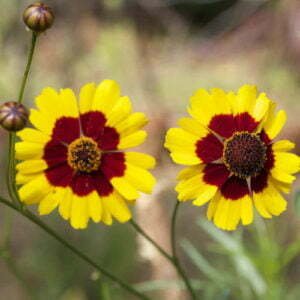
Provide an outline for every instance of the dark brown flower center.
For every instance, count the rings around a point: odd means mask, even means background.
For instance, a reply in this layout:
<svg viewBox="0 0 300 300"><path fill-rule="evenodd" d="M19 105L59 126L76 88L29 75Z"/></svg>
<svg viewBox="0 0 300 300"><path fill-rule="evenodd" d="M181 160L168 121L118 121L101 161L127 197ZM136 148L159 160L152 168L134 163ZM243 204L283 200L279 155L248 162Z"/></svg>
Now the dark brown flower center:
<svg viewBox="0 0 300 300"><path fill-rule="evenodd" d="M98 170L100 164L101 156L101 151L98 147L97 143L93 139L86 137L81 137L72 142L68 147L68 164L76 171L88 173Z"/></svg>
<svg viewBox="0 0 300 300"><path fill-rule="evenodd" d="M235 134L230 138L225 141L224 145L223 158L224 162L228 169L230 171L235 175L241 178L245 178L255 176L259 174L263 168L266 160L266 146L260 139L258 135L246 132L240 132Z"/></svg>

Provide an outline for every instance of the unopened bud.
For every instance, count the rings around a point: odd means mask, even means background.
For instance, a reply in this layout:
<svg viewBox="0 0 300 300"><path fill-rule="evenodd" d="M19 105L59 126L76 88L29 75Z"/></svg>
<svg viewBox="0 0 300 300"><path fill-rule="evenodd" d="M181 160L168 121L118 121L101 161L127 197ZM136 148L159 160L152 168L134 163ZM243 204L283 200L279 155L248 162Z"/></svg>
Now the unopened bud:
<svg viewBox="0 0 300 300"><path fill-rule="evenodd" d="M24 22L28 28L37 33L40 33L45 31L51 27L53 23L54 19L54 15L53 11L50 7L43 3L38 2L30 5L24 10L23 17Z"/></svg>
<svg viewBox="0 0 300 300"><path fill-rule="evenodd" d="M5 129L9 131L18 131L24 128L26 125L28 119L29 113L27 109L24 105L21 104L16 102L6 102L0 106L0 125Z"/></svg>

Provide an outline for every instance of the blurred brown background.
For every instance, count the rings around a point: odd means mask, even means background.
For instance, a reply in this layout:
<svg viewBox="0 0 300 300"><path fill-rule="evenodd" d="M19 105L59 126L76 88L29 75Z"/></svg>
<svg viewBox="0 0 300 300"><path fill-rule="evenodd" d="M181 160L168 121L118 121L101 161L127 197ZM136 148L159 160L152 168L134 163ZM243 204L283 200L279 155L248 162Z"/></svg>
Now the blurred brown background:
<svg viewBox="0 0 300 300"><path fill-rule="evenodd" d="M45 2L54 8L56 16L54 27L40 37L25 97L28 105L32 105L34 98L45 86L74 88L77 92L84 83L109 78L117 80L122 87L123 94L131 96L136 110L145 112L150 118L149 137L142 149L156 156L159 162L156 172L158 183L154 196L146 196L136 202L136 220L164 246L169 247L169 220L176 196L173 190L177 170L162 147L166 129L175 125L177 118L186 114L185 109L189 96L198 88L222 87L228 91L246 83L255 84L277 102L279 107L287 110L289 118L281 137L299 141L300 45L300 0L71 0L50 0ZM257 217L255 224L227 235L205 222L205 209L182 204L178 223L178 247L185 266L201 299L253 299L292 300L300 299L299 277L300 273L300 198L297 194L298 181L289 200L289 210L280 217L266 221ZM107 281L32 224L0 206L0 299L84 300L88 299L119 300L133 298ZM146 242L136 238L130 225L115 224L111 227L91 223L87 231L75 231L55 213L42 219L48 223L114 273L148 293L151 299L187 299L173 269ZM22 11L31 1L0 0L0 89L1 101L15 100L17 95L24 68L30 36L21 20ZM0 133L1 151L1 194L5 194L5 159L7 135L2 129Z"/></svg>

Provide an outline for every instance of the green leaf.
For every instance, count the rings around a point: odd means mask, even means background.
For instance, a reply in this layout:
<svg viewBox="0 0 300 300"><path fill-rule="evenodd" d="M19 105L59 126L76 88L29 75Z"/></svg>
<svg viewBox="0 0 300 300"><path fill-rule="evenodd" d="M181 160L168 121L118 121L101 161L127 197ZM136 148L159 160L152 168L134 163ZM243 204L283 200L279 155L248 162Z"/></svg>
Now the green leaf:
<svg viewBox="0 0 300 300"><path fill-rule="evenodd" d="M206 259L199 251L199 250L194 247L189 241L185 239L185 240L181 241L181 245L184 250L189 257L191 259L195 266L197 266L201 272L214 282L217 286L223 287L228 282L227 277L226 277L213 267L211 265Z"/></svg>
<svg viewBox="0 0 300 300"><path fill-rule="evenodd" d="M226 250L234 265L236 270L241 277L248 281L249 285L253 288L257 295L262 295L266 292L267 287L266 283L256 268L255 264L252 262L250 257L244 252L242 241L238 237L236 238L235 236L222 231L216 227L206 220L201 219L196 223L202 228L217 242Z"/></svg>

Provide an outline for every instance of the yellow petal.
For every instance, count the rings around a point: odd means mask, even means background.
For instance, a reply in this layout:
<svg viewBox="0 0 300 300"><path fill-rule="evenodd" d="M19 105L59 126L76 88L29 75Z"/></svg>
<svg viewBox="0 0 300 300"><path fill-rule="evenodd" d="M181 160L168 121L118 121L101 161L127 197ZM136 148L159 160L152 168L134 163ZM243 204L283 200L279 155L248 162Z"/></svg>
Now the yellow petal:
<svg viewBox="0 0 300 300"><path fill-rule="evenodd" d="M16 154L16 158L20 160L34 159L38 159L42 158L44 151L44 145L42 144L27 142L17 142L15 145Z"/></svg>
<svg viewBox="0 0 300 300"><path fill-rule="evenodd" d="M127 163L126 165L126 169L124 177L126 181L127 181L136 189L144 193L150 194L151 193L156 182L155 178L154 177L151 173L142 168Z"/></svg>
<svg viewBox="0 0 300 300"><path fill-rule="evenodd" d="M132 111L132 107L130 99L127 97L121 97L113 108L107 115L107 125L109 126L116 127L114 126L118 127L117 124L123 121L127 118L128 118Z"/></svg>
<svg viewBox="0 0 300 300"><path fill-rule="evenodd" d="M207 211L207 216L208 220L212 220L215 214L217 206L219 202L221 197L220 198L220 193L217 193L215 196L209 203Z"/></svg>
<svg viewBox="0 0 300 300"><path fill-rule="evenodd" d="M264 195L263 199L265 206L269 212L271 214L276 216L280 215L283 211L285 211L287 206L287 202L286 201L273 185L274 184L269 183L268 187L264 190Z"/></svg>
<svg viewBox="0 0 300 300"><path fill-rule="evenodd" d="M270 114L264 125L264 129L271 140L273 139L279 134L285 123L287 118L286 114L284 110L280 110L276 115L273 113Z"/></svg>
<svg viewBox="0 0 300 300"><path fill-rule="evenodd" d="M131 164L142 168L151 169L155 167L155 162L156 164L154 157L153 157L150 155L142 153L136 152L126 152L125 154L125 158L127 162Z"/></svg>
<svg viewBox="0 0 300 300"><path fill-rule="evenodd" d="M254 203L258 211L263 217L267 218L271 218L272 214L277 216L281 214L282 212L286 210L287 203L286 201L278 191L270 180L269 179L268 184L268 185L262 192L258 193L254 193Z"/></svg>
<svg viewBox="0 0 300 300"><path fill-rule="evenodd" d="M205 89L199 89L190 99L190 106L188 109L189 114L194 118L198 120L202 125L207 126L215 115L222 114L230 114L231 112L230 104L227 97L226 93L220 89L214 88L216 89L212 89L210 95Z"/></svg>
<svg viewBox="0 0 300 300"><path fill-rule="evenodd" d="M26 160L16 165L16 169L20 172L24 174L28 174L40 172L44 170L48 167L47 163L43 160Z"/></svg>
<svg viewBox="0 0 300 300"><path fill-rule="evenodd" d="M26 204L33 204L38 203L50 193L52 192L54 188L50 185L44 174L43 174L39 176L38 176L34 179L21 187L19 190L19 194L22 202Z"/></svg>
<svg viewBox="0 0 300 300"><path fill-rule="evenodd" d="M131 213L126 204L123 198L116 193L114 193L109 196L102 199L106 203L107 207L114 218L116 218L119 222L123 223L128 221L131 217Z"/></svg>
<svg viewBox="0 0 300 300"><path fill-rule="evenodd" d="M177 180L185 180L190 178L196 176L196 175L201 173L204 167L204 165L195 165L197 166L193 166L185 168L180 171L177 176Z"/></svg>
<svg viewBox="0 0 300 300"><path fill-rule="evenodd" d="M275 152L274 157L275 155L275 168L277 168L288 174L293 174L299 171L300 169L300 157L295 154L291 153L281 152Z"/></svg>
<svg viewBox="0 0 300 300"><path fill-rule="evenodd" d="M241 199L241 220L243 225L247 225L252 223L253 221L253 205L250 196L247 195Z"/></svg>
<svg viewBox="0 0 300 300"><path fill-rule="evenodd" d="M192 165L201 163L201 161L196 154L196 144L198 140L198 137L180 128L172 128L168 130L164 146L171 151L171 156L174 162L181 164Z"/></svg>
<svg viewBox="0 0 300 300"><path fill-rule="evenodd" d="M135 188L123 177L115 177L111 179L111 182L112 184L119 193L127 199L129 200L133 200L138 198L139 196L139 194L136 188Z"/></svg>
<svg viewBox="0 0 300 300"><path fill-rule="evenodd" d="M39 174L41 173L25 174L17 173L16 178L16 182L18 185L27 183L32 180L41 175Z"/></svg>
<svg viewBox="0 0 300 300"><path fill-rule="evenodd" d="M256 121L260 121L263 120L268 112L270 106L271 100L268 99L265 93L261 93L256 100L252 111L250 113Z"/></svg>
<svg viewBox="0 0 300 300"><path fill-rule="evenodd" d="M87 196L83 197L78 196L73 194L71 207L71 211L70 222L72 227L76 229L83 229L87 227L89 217L88 214L88 205Z"/></svg>
<svg viewBox="0 0 300 300"><path fill-rule="evenodd" d="M87 84L86 84L81 88L79 98L79 110L81 114L88 112L92 110L92 106L95 92L96 91L96 87L95 83L89 83Z"/></svg>
<svg viewBox="0 0 300 300"><path fill-rule="evenodd" d="M181 128L190 133L198 137L198 139L204 137L209 133L208 131L201 123L194 119L190 118L181 118L178 123Z"/></svg>
<svg viewBox="0 0 300 300"><path fill-rule="evenodd" d="M272 145L272 147L273 151L277 151L282 152L288 151L294 149L295 146L296 145L288 140L281 140L276 142Z"/></svg>
<svg viewBox="0 0 300 300"><path fill-rule="evenodd" d="M273 178L281 182L288 183L288 184L293 182L296 178L296 177L287 173L282 171L282 170L277 168L273 168L271 171L271 176L272 174Z"/></svg>
<svg viewBox="0 0 300 300"><path fill-rule="evenodd" d="M60 102L60 106L61 112L60 110L61 115L68 117L77 117L79 116L77 100L75 95L73 91L71 89L67 88L68 89L61 89L60 92L59 96Z"/></svg>
<svg viewBox="0 0 300 300"><path fill-rule="evenodd" d="M118 146L118 149L124 149L134 147L139 145L143 143L145 140L147 136L147 135L146 131L140 130L138 131L125 137L121 137L120 142Z"/></svg>
<svg viewBox="0 0 300 300"><path fill-rule="evenodd" d="M122 137L124 137L137 131L143 127L148 123L148 120L144 113L138 112L131 114L130 116L123 121L117 124L115 127Z"/></svg>
<svg viewBox="0 0 300 300"><path fill-rule="evenodd" d="M217 186L208 185L204 188L198 194L198 195L197 199L193 201L193 204L196 206L201 206L208 202L210 200L214 197L217 191Z"/></svg>
<svg viewBox="0 0 300 300"><path fill-rule="evenodd" d="M225 230L227 229L227 220L229 217L230 212L229 211L230 202L231 200L226 199L222 197L221 198L219 202L218 202L213 220L215 225L219 228Z"/></svg>
<svg viewBox="0 0 300 300"><path fill-rule="evenodd" d="M226 230L235 230L237 227L241 218L241 199L237 199L239 200L229 201L229 207L228 209L229 211L226 222Z"/></svg>
<svg viewBox="0 0 300 300"><path fill-rule="evenodd" d="M291 187L293 186L289 183L287 183L281 182L271 177L270 179L273 184L279 191L283 193L288 194L291 192Z"/></svg>
<svg viewBox="0 0 300 300"><path fill-rule="evenodd" d="M178 193L178 198L180 201L184 201L197 198L197 199L193 201L193 204L197 206L201 206L207 202L212 198L213 198L217 191L218 187L214 185L210 185L204 182L203 179L203 174L198 174L186 180L183 180L178 183L175 189Z"/></svg>
<svg viewBox="0 0 300 300"><path fill-rule="evenodd" d="M68 220L69 219L71 215L72 201L72 191L69 189L71 188L56 188L56 195L59 200L59 212L62 217L66 220Z"/></svg>
<svg viewBox="0 0 300 300"><path fill-rule="evenodd" d="M260 215L265 218L272 218L272 216L268 211L263 200L263 196L264 197L262 193L253 193L253 198L255 207Z"/></svg>
<svg viewBox="0 0 300 300"><path fill-rule="evenodd" d="M51 135L55 124L55 120L53 120L50 116L45 113L43 113L34 109L31 109L29 118L31 123L38 129L44 133L49 136Z"/></svg>
<svg viewBox="0 0 300 300"><path fill-rule="evenodd" d="M101 218L103 223L109 226L112 225L113 222L111 213L110 212L109 208L107 204L106 197L102 197L101 199L102 207L102 218Z"/></svg>
<svg viewBox="0 0 300 300"><path fill-rule="evenodd" d="M97 192L93 192L89 195L88 196L88 207L89 215L94 222L98 222L101 220L102 214L102 206L100 197Z"/></svg>
<svg viewBox="0 0 300 300"><path fill-rule="evenodd" d="M50 140L50 136L43 133L43 132L30 128L26 128L22 130L18 132L17 131L17 136L24 141L29 142L36 143L45 144Z"/></svg>
<svg viewBox="0 0 300 300"><path fill-rule="evenodd" d="M46 215L50 213L57 207L59 203L59 199L56 197L54 197L53 193L49 193L45 198L43 198L39 204L38 210L40 215Z"/></svg>
<svg viewBox="0 0 300 300"><path fill-rule="evenodd" d="M51 118L54 123L56 121L55 120L61 116L62 116L60 108L61 103L60 102L59 96L55 90L52 88L48 87L44 89L43 89L40 95L36 97L35 101L38 109L44 114Z"/></svg>
<svg viewBox="0 0 300 300"><path fill-rule="evenodd" d="M93 110L100 111L107 115L115 105L120 97L120 88L118 84L115 81L111 80L103 80L97 87L94 96L92 107Z"/></svg>
<svg viewBox="0 0 300 300"><path fill-rule="evenodd" d="M237 114L247 112L251 113L255 104L257 96L257 90L256 86L252 85L244 85L239 89L237 94L236 97L232 98L233 99L232 108L234 112L234 114Z"/></svg>
<svg viewBox="0 0 300 300"><path fill-rule="evenodd" d="M192 154L182 153L177 152L175 153L171 153L170 155L173 161L178 164L189 165L196 165L200 163L201 163L201 161L197 156Z"/></svg>

